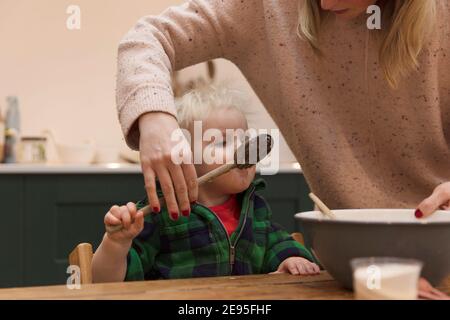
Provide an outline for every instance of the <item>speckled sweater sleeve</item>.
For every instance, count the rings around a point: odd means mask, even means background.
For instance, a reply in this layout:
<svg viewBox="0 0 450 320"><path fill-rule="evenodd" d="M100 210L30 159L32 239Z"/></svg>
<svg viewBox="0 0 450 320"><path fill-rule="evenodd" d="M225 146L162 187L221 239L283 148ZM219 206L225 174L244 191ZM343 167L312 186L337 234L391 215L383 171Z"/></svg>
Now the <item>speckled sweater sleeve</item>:
<svg viewBox="0 0 450 320"><path fill-rule="evenodd" d="M254 14L256 6L262 7L261 0L191 0L180 6L171 7L158 16L147 16L141 19L137 23L125 36L120 43L118 54L118 68L116 98L119 119L127 144L137 151L139 144L139 134L136 120L144 113L155 111L162 111L176 116L173 93L171 85L171 75L173 71L204 61L220 57L234 57L240 54L245 54L245 46L252 43L244 38L252 34L251 27L258 25L258 16Z"/></svg>

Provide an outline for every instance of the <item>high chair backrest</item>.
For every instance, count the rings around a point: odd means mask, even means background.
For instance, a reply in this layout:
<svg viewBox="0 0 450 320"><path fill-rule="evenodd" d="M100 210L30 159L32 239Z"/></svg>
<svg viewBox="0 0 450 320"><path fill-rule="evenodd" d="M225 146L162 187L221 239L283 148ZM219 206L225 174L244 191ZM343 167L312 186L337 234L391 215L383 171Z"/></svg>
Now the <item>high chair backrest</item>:
<svg viewBox="0 0 450 320"><path fill-rule="evenodd" d="M302 244L303 246L304 244L304 238L302 234L303 233L297 232L296 233L292 233L291 235L294 240Z"/></svg>
<svg viewBox="0 0 450 320"><path fill-rule="evenodd" d="M81 284L92 284L92 264L93 252L92 245L88 243L82 243L77 245L74 250L70 253L69 258L69 265L75 265L79 266L80 270L80 278Z"/></svg>

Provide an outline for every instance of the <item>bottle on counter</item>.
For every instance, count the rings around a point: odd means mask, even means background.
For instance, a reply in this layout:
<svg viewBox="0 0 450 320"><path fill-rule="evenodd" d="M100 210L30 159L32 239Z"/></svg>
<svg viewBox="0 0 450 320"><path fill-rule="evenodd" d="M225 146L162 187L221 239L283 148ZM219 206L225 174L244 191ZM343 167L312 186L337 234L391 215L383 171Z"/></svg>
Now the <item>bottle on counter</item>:
<svg viewBox="0 0 450 320"><path fill-rule="evenodd" d="M4 119L2 114L2 110L0 108L0 163L2 163L4 159L5 140L5 124Z"/></svg>
<svg viewBox="0 0 450 320"><path fill-rule="evenodd" d="M4 163L16 163L17 161L16 156L17 152L17 148L20 137L20 115L18 102L18 98L14 96L9 96L7 99L8 108L5 121L5 142Z"/></svg>

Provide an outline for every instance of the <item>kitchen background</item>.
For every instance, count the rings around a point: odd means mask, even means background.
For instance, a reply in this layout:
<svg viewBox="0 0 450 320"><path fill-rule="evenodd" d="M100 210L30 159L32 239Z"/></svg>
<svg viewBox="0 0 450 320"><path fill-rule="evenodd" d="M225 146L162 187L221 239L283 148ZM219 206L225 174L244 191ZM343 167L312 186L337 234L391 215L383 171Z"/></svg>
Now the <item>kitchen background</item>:
<svg viewBox="0 0 450 320"><path fill-rule="evenodd" d="M0 164L0 217L3 227L0 233L0 287L14 287L65 283L67 277L68 255L75 246L82 242L92 243L95 249L104 234L103 216L112 205L141 200L145 195L140 165L116 162L138 159L138 154L127 149L118 121L115 103L115 82L117 45L124 35L143 15L158 14L171 5L181 4L182 0L0 0L0 107L4 119L7 106L16 104L15 95L20 117L10 111L8 118L12 128L20 128L21 138L45 135L50 141L55 140L56 144L47 143L46 156L53 164ZM272 176L264 176L269 185L263 194L272 207L273 219L291 232L296 230L293 216L296 212L312 209L312 204L308 197L308 187L292 154L283 139L280 146L281 172ZM224 60L215 60L216 82L227 81L250 95L249 115L250 127L271 129L276 127L242 75L234 65ZM181 87L193 79L208 78L207 63L182 70L177 78ZM42 141L28 138L18 145L23 147L22 159L37 161L42 154ZM81 30L69 30L65 25L70 15L65 11L70 5L77 5L81 10ZM58 153L70 165L55 165ZM95 152L102 164L83 164L92 160ZM85 145L86 140L95 144ZM0 127L0 138L4 131ZM15 133L8 128L8 134Z"/></svg>
<svg viewBox="0 0 450 320"><path fill-rule="evenodd" d="M141 16L160 13L169 6L183 3L181 0L40 0L0 0L0 40L2 44L0 52L0 109L5 113L7 96L14 95L18 96L21 119L21 136L32 136L41 135L43 130L50 130L57 143L75 146L88 141L94 141L98 152L104 154L106 159L127 149L118 121L115 106L115 83L117 46L121 38L136 22ZM250 95L249 113L250 125L259 128L275 128L275 125L238 69L229 61L219 60L215 62L217 69L217 82L228 81ZM70 15L65 12L70 5L77 5L81 10L81 30L69 30L66 26L66 21ZM185 82L192 78L207 77L207 67L203 64L183 70L180 74L180 81ZM280 162L287 163L296 161L283 140L280 147Z"/></svg>

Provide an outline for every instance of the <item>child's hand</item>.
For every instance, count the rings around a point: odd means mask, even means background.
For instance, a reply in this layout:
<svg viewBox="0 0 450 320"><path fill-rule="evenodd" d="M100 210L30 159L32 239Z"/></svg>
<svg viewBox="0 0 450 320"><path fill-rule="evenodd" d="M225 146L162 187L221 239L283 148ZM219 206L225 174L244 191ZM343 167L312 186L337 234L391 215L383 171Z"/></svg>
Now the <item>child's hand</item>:
<svg viewBox="0 0 450 320"><path fill-rule="evenodd" d="M300 257L289 257L282 262L278 267L277 271L271 273L289 273L295 275L316 275L320 273L320 269L318 265L307 260L307 259Z"/></svg>
<svg viewBox="0 0 450 320"><path fill-rule="evenodd" d="M137 211L136 205L130 201L126 206L120 206L114 205L110 210L105 216L104 221L105 225L112 226L122 224L124 229L113 233L107 233L108 238L114 241L124 244L130 244L133 239L143 230L144 224L144 217L142 211Z"/></svg>

